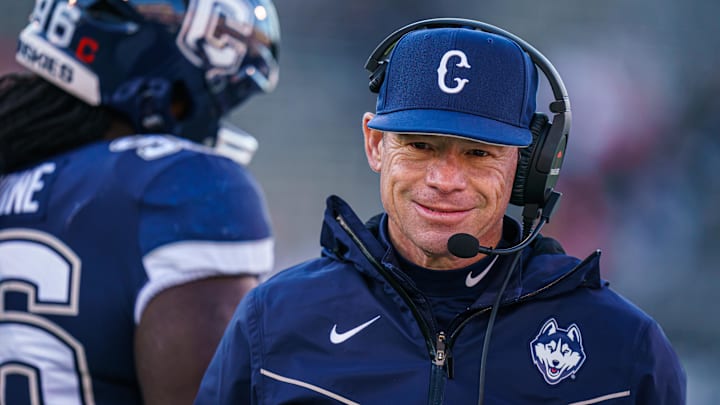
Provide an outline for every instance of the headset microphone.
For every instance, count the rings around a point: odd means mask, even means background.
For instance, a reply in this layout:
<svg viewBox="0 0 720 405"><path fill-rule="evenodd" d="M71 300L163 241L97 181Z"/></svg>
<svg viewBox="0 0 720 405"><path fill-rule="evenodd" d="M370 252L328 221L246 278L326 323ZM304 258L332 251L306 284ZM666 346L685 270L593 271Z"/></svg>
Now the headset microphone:
<svg viewBox="0 0 720 405"><path fill-rule="evenodd" d="M449 238L447 246L450 253L457 257L464 258L470 258L475 256L479 253L480 249L479 241L474 236L464 233L458 233Z"/></svg>
<svg viewBox="0 0 720 405"><path fill-rule="evenodd" d="M550 193L546 203L542 210L538 224L527 237L519 243L508 248L501 248L497 249L480 245L478 240L472 235L465 233L454 234L449 238L447 246L450 253L457 257L464 258L470 258L475 256L480 253L488 255L508 255L520 251L529 245L537 236L544 225L549 222L550 218L556 209L562 194L553 190Z"/></svg>

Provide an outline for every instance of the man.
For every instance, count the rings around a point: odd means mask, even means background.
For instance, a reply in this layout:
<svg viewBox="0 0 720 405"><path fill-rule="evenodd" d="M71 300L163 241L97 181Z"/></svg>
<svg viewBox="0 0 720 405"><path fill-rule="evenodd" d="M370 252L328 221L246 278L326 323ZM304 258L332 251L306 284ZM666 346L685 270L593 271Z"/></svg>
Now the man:
<svg viewBox="0 0 720 405"><path fill-rule="evenodd" d="M379 173L383 214L363 224L340 198L329 197L321 238L323 255L280 273L245 296L230 323L201 384L196 404L274 403L415 404L568 404L620 403L683 404L686 378L677 357L656 321L609 289L599 276L599 252L582 261L565 255L558 242L537 235L538 227L548 219L560 195L552 189L562 159L569 126L569 104L561 82L543 56L497 29L467 20L428 20L400 29L379 46L371 59L371 88L378 89L377 114L366 113L363 118L365 149L370 168ZM557 98L550 109L557 113L551 125L534 113L537 84L536 63L547 74ZM531 227L539 211L543 213L533 229L524 229L513 219L504 215L510 201L521 201ZM536 159L550 168L546 177L534 172ZM537 188L541 178L539 198L523 191Z"/></svg>
<svg viewBox="0 0 720 405"><path fill-rule="evenodd" d="M4 404L191 404L204 371L240 298L258 283L258 275L271 270L273 242L265 202L257 183L245 167L218 153L222 151L247 164L255 139L220 125L221 117L255 93L271 91L277 81L278 20L269 0L153 1L115 0L91 1L37 0L30 23L20 35L16 59L31 72L10 74L0 79L0 402Z"/></svg>

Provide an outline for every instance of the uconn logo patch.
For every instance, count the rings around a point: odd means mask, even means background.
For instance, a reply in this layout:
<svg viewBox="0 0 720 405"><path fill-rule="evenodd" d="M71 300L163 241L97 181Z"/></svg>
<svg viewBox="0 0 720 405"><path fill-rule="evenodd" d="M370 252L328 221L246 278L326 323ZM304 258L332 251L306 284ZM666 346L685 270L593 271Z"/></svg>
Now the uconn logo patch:
<svg viewBox="0 0 720 405"><path fill-rule="evenodd" d="M444 54L437 69L437 79L438 85L443 92L450 94L455 94L460 92L469 81L468 79L455 77L452 80L457 84L452 87L448 87L445 82L448 71L447 67L451 58L459 58L459 62L454 65L460 68L470 69L471 67L468 62L466 54L459 50L450 50Z"/></svg>
<svg viewBox="0 0 720 405"><path fill-rule="evenodd" d="M581 367L586 357L583 347L580 330L576 324L572 324L566 329L560 328L555 319L551 317L541 328L538 334L529 346L534 363L548 384L554 385L568 377L573 376Z"/></svg>

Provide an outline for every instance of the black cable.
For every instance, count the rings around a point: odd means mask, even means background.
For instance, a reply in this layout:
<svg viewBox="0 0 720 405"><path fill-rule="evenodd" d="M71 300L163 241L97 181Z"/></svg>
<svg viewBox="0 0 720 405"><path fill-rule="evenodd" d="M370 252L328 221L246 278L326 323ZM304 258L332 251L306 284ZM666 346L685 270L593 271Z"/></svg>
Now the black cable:
<svg viewBox="0 0 720 405"><path fill-rule="evenodd" d="M478 390L479 396L478 401L478 405L482 405L484 402L485 378L486 364L486 360L489 347L491 332L500 306L500 302L513 272L517 266L517 265L522 253L522 249L516 253L508 272L494 302L488 322L484 339L481 357L481 362L479 376L479 385Z"/></svg>

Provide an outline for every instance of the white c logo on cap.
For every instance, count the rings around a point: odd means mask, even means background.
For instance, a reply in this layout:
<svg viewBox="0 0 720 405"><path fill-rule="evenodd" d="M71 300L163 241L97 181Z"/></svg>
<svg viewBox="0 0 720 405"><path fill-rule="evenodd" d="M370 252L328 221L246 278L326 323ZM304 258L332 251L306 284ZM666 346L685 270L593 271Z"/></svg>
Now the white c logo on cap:
<svg viewBox="0 0 720 405"><path fill-rule="evenodd" d="M466 55L461 50L450 50L444 54L440 62L440 64L437 70L438 76L438 84L441 90L446 93L451 94L459 93L469 81L468 79L454 78L453 80L458 84L454 87L447 87L445 83L445 77L447 73L447 65L450 58L457 55L460 59L460 62L456 64L457 67L466 68L472 68L468 63Z"/></svg>

